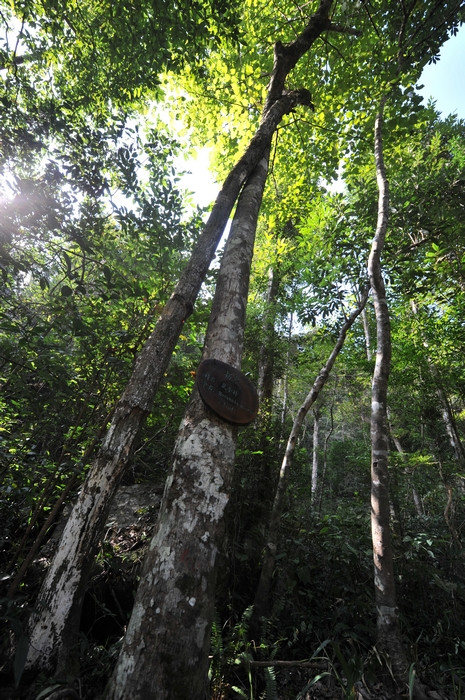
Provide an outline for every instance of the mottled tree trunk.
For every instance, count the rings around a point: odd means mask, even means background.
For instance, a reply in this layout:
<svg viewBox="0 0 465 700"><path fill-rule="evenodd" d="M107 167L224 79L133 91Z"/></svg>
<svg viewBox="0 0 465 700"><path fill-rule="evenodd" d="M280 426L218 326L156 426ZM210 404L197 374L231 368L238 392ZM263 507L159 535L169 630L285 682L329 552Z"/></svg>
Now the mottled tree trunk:
<svg viewBox="0 0 465 700"><path fill-rule="evenodd" d="M437 393L441 406L441 411L445 427L454 456L461 470L465 470L465 452L457 427L450 402L441 382L438 371L434 365L430 364L430 369L436 383L437 389Z"/></svg>
<svg viewBox="0 0 465 700"><path fill-rule="evenodd" d="M315 409L313 412L314 419L313 432L312 461L311 491L312 495L312 503L315 504L317 498L318 484L318 479L319 475L318 471L319 463L318 447L319 439L319 430L321 414L320 409Z"/></svg>
<svg viewBox="0 0 465 700"><path fill-rule="evenodd" d="M329 442L334 430L334 418L333 414L334 406L334 396L329 409L330 419L330 424L329 429L325 436L323 452L323 467L320 482L318 501L314 508L315 515L319 516L321 512L322 501L326 478L328 458L328 448Z"/></svg>
<svg viewBox="0 0 465 700"><path fill-rule="evenodd" d="M371 476L372 480L371 495L371 517L374 563L375 596L377 616L378 642L381 648L390 654L397 678L405 680L407 668L406 659L400 636L394 576L390 524L390 508L388 478L388 452L387 394L391 355L390 320L381 265L381 255L384 244L388 223L389 194L382 149L382 129L385 98L382 102L376 119L375 132L375 158L378 188L379 192L377 226L368 262L368 270L373 296L376 320L377 339L376 360L372 383L371 422Z"/></svg>
<svg viewBox="0 0 465 700"><path fill-rule="evenodd" d="M404 689L408 680L408 663L400 632L394 573L390 523L389 477L388 472L389 436L387 413L387 395L391 356L390 320L381 265L381 256L387 231L389 214L389 192L383 154L382 128L384 107L387 95L381 101L375 124L375 137L374 150L378 190L378 218L368 262L368 270L375 308L377 348L372 384L371 419L371 519L374 565L374 577L378 648L389 656L393 676ZM425 696L419 684L414 682L414 697L421 698Z"/></svg>
<svg viewBox="0 0 465 700"><path fill-rule="evenodd" d="M281 419L281 426L283 430L287 416L288 410L288 374L285 369L284 375L281 381L282 387L282 396ZM289 367L291 360L291 346L292 342L293 318L292 311L289 315L289 320L287 338L287 346L285 367Z"/></svg>
<svg viewBox="0 0 465 700"><path fill-rule="evenodd" d="M210 631L213 615L217 566L223 538L224 511L230 497L237 431L237 427L216 416L204 403L195 389L181 425L173 456L173 468L166 485L158 523L145 561L133 611L118 662L107 692L106 698L140 700L205 699ZM240 369L249 277L256 224L267 172L267 157L264 157L241 194L220 268L202 359L218 359Z"/></svg>
<svg viewBox="0 0 465 700"><path fill-rule="evenodd" d="M268 410L271 410L271 406L273 395L274 376L275 338L276 306L276 300L279 288L279 278L274 269L270 266L268 274L268 282L263 322L264 330L263 340L259 355L258 384L258 394L261 407L266 405Z"/></svg>
<svg viewBox="0 0 465 700"><path fill-rule="evenodd" d="M309 393L296 415L287 444L285 454L281 466L278 484L270 517L266 544L260 578L255 595L253 619L254 626L256 626L259 619L267 614L268 610L272 580L278 543L279 529L279 521L283 510L289 473L297 442L297 439L307 413L318 397L328 378L337 357L342 348L348 331L365 306L368 296L368 288L363 294L359 305L348 318L342 327L337 341L326 363L317 376Z"/></svg>

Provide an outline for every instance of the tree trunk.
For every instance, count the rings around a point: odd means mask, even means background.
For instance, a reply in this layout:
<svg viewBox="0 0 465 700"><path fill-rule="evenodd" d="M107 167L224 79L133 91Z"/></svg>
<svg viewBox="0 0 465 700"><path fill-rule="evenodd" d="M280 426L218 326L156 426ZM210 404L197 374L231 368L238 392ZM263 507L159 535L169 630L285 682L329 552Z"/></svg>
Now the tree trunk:
<svg viewBox="0 0 465 700"><path fill-rule="evenodd" d="M180 428L173 456L173 469L166 485L158 523L144 565L133 611L118 662L108 689L107 698L130 698L134 700L188 698L192 700L205 700L210 630L213 617L218 554L221 549L224 529L223 515L230 496L237 434L237 427L216 416L204 403L195 389ZM262 160L241 194L220 268L202 359L220 359L240 369L249 277L256 224L267 174L268 153Z"/></svg>
<svg viewBox="0 0 465 700"><path fill-rule="evenodd" d="M454 492L452 486L448 484L444 476L444 473L441 461L439 459L439 473L446 493L447 499L446 505L444 511L444 518L445 520L454 542L460 552L463 552L463 546L461 541L460 534L457 530L454 524L454 499L453 501Z"/></svg>
<svg viewBox="0 0 465 700"><path fill-rule="evenodd" d="M368 272L373 295L376 321L377 348L375 366L372 383L371 424L371 519L374 563L374 576L378 647L390 657L390 666L396 682L404 689L408 680L408 663L401 637L394 576L393 557L390 528L390 505L388 479L389 434L387 416L387 394L391 355L390 321L381 264L381 257L388 225L389 192L383 154L382 131L384 107L387 99L387 95L382 98L375 122L375 136L374 149L377 181L379 194L377 226L368 261ZM419 683L415 681L413 697L420 699L426 697Z"/></svg>
<svg viewBox="0 0 465 700"><path fill-rule="evenodd" d="M254 604L253 623L256 626L261 617L266 616L268 610L271 587L278 542L279 528L279 522L283 509L288 477L299 433L307 413L318 397L328 378L335 361L343 345L348 331L365 306L368 296L368 287L362 296L360 304L352 313L342 327L337 341L326 363L319 373L310 391L295 417L293 425L287 444L280 471L279 479L269 523L267 539L259 583L256 591Z"/></svg>
<svg viewBox="0 0 465 700"><path fill-rule="evenodd" d="M318 453L319 431L321 413L319 409L315 409L313 412L314 418L313 435L312 458L312 475L311 482L312 504L315 504L317 496L318 486Z"/></svg>
<svg viewBox="0 0 465 700"><path fill-rule="evenodd" d="M384 104L387 98L383 98L375 122L375 160L379 195L377 227L368 262L368 270L373 296L376 320L377 338L376 360L372 383L371 422L371 477L372 481L371 494L371 517L374 563L375 598L377 614L378 643L382 649L390 654L396 678L405 680L407 668L406 659L400 636L394 577L392 548L390 530L390 508L388 482L388 438L387 415L387 393L391 354L390 323L380 259L385 239L388 223L389 194L382 149L382 128Z"/></svg>
<svg viewBox="0 0 465 700"><path fill-rule="evenodd" d="M244 535L242 543L252 557L258 560L263 546L263 538L266 524L271 508L274 489L269 486L274 482L273 462L270 458L270 451L269 436L276 430L273 424L274 418L272 410L274 395L275 344L276 340L276 301L280 283L279 277L271 265L268 271L268 281L262 317L263 333L259 353L257 389L260 413L256 422L257 450L254 461L254 470L253 477L248 484L248 492L253 495L254 508L247 508L241 523L241 530Z"/></svg>
<svg viewBox="0 0 465 700"><path fill-rule="evenodd" d="M276 299L279 288L279 277L271 266L268 273L268 282L263 323L264 323L264 336L259 355L258 387L258 393L260 406L266 405L268 411L271 411L271 406L273 395L274 373L274 362L275 350L274 345L275 339Z"/></svg>
<svg viewBox="0 0 465 700"><path fill-rule="evenodd" d="M281 428L284 429L285 422L287 417L288 407L288 374L285 369L284 375L281 381L282 385L282 396L281 419ZM289 321L287 337L286 367L290 367L291 357L292 330L293 328L293 315L291 311L289 315ZM282 430L280 436L282 438Z"/></svg>
<svg viewBox="0 0 465 700"><path fill-rule="evenodd" d="M365 346L367 361L371 362L372 358L371 341L370 325L367 313L367 306L365 305L361 315L364 334Z"/></svg>
<svg viewBox="0 0 465 700"><path fill-rule="evenodd" d="M322 500L325 484L327 468L328 454L328 449L329 441L331 437L334 430L334 419L333 415L334 403L334 397L329 408L330 416L330 426L328 431L325 437L324 443L323 456L323 467L321 476L318 503L315 509L314 507L315 514L319 517L321 513Z"/></svg>
<svg viewBox="0 0 465 700"><path fill-rule="evenodd" d="M372 358L371 345L371 340L369 324L366 308L362 311L362 318L364 331L365 343L366 352L367 360L371 362Z"/></svg>
<svg viewBox="0 0 465 700"><path fill-rule="evenodd" d="M59 672L64 672L71 659L77 658L73 650L78 641L78 624L84 594L93 560L112 499L124 473L133 444L149 412L185 320L190 314L230 213L242 186L270 146L272 136L282 117L299 104L310 104L310 96L307 90L285 91L281 90L277 98L268 103L262 121L247 150L227 178L218 196L204 230L187 266L160 317L155 328L138 356L133 373L123 394L118 403L98 456L92 465L67 523L53 560L44 580L28 627L29 645L26 668L50 670L56 665ZM280 82L285 78L280 61L276 60L275 67ZM272 77L270 92L276 93L276 84Z"/></svg>
<svg viewBox="0 0 465 700"><path fill-rule="evenodd" d="M371 342L370 325L368 321L368 316L367 311L365 306L362 312L363 332L365 339L365 348L368 362L372 362L373 354L371 351Z"/></svg>
<svg viewBox="0 0 465 700"><path fill-rule="evenodd" d="M465 451L457 429L457 425L455 420L450 402L440 380L439 374L436 368L430 363L431 371L436 382L437 390L437 394L441 405L441 409L443 420L449 440L452 449L456 460L461 470L465 470Z"/></svg>

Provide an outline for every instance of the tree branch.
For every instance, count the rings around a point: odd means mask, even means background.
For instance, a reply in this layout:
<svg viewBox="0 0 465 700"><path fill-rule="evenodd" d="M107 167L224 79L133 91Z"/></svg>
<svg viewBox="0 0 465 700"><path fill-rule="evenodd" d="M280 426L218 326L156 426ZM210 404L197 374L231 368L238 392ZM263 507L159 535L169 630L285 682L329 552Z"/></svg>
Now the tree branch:
<svg viewBox="0 0 465 700"><path fill-rule="evenodd" d="M331 22L327 30L330 31L349 35L359 37L363 35L362 31L351 27L344 26L338 23Z"/></svg>

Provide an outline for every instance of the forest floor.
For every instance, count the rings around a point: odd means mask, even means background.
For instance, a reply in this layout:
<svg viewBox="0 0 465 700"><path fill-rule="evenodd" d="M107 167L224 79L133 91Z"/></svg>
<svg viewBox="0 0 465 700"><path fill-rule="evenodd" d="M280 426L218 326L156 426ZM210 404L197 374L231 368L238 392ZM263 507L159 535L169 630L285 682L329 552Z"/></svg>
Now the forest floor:
<svg viewBox="0 0 465 700"><path fill-rule="evenodd" d="M347 694L347 690L335 687L325 687L317 683L314 687L301 697L301 700L346 700L351 697L354 700L405 700L409 697L408 692L401 694L395 691L388 691L381 684L368 687L361 683L356 683L353 688L351 696ZM427 692L428 699L433 700L450 700L445 695L441 695L434 691Z"/></svg>
<svg viewBox="0 0 465 700"><path fill-rule="evenodd" d="M314 683L306 690L304 675L301 680L302 690L295 692L296 676L300 675L300 669L295 669L289 678L277 678L277 700L409 700L409 694L407 689L404 694L393 688L389 688L381 682L377 683L367 684L363 681L355 682L352 688L348 688L343 679L337 678L333 675L328 675ZM430 700L451 700L451 696L447 694L441 694L434 690L426 690L426 697Z"/></svg>
<svg viewBox="0 0 465 700"><path fill-rule="evenodd" d="M85 601L81 629L83 644L80 676L73 688L57 687L49 680L33 687L24 677L19 689L14 687L12 669L0 676L0 700L63 700L67 697L82 700L97 700L101 697L119 650L118 641L123 635L131 610L141 559L150 539L154 513L158 508L161 493L149 490L143 485L121 487L108 520L104 537ZM409 692L402 693L390 688L371 668L369 677L364 663L350 682L329 661L310 673L308 667L296 665L291 668L274 668L274 688L271 694L264 689L263 669L252 669L263 686L259 689L248 689L248 674L244 675L243 696L266 699L272 697L278 700L409 700ZM27 589L31 602L37 592L43 568L48 565L57 543L65 518L62 518L53 537L42 549L39 558L31 568ZM437 690L432 689L426 692L427 700L454 700L463 696L437 686ZM212 693L211 700L235 700L241 696L227 682L218 692ZM229 658L223 671L227 674L232 665ZM238 647L234 664L238 663L241 651Z"/></svg>

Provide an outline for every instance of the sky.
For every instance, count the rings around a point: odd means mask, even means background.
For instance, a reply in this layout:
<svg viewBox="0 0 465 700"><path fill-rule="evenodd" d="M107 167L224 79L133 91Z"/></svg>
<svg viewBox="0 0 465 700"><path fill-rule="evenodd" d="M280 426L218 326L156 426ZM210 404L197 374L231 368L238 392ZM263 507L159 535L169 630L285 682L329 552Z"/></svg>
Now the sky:
<svg viewBox="0 0 465 700"><path fill-rule="evenodd" d="M456 36L449 39L443 46L440 52L440 60L435 64L426 65L418 84L424 84L424 88L419 92L426 98L432 97L436 102L436 109L440 111L444 117L455 112L458 117L465 118L465 25L460 28Z"/></svg>
<svg viewBox="0 0 465 700"><path fill-rule="evenodd" d="M203 148L198 151L196 158L191 160L187 161L181 156L176 163L177 168L189 172L182 176L180 184L182 188L187 190L192 193L195 204L201 207L207 206L215 200L220 188L214 181L213 177L209 170L209 148Z"/></svg>

